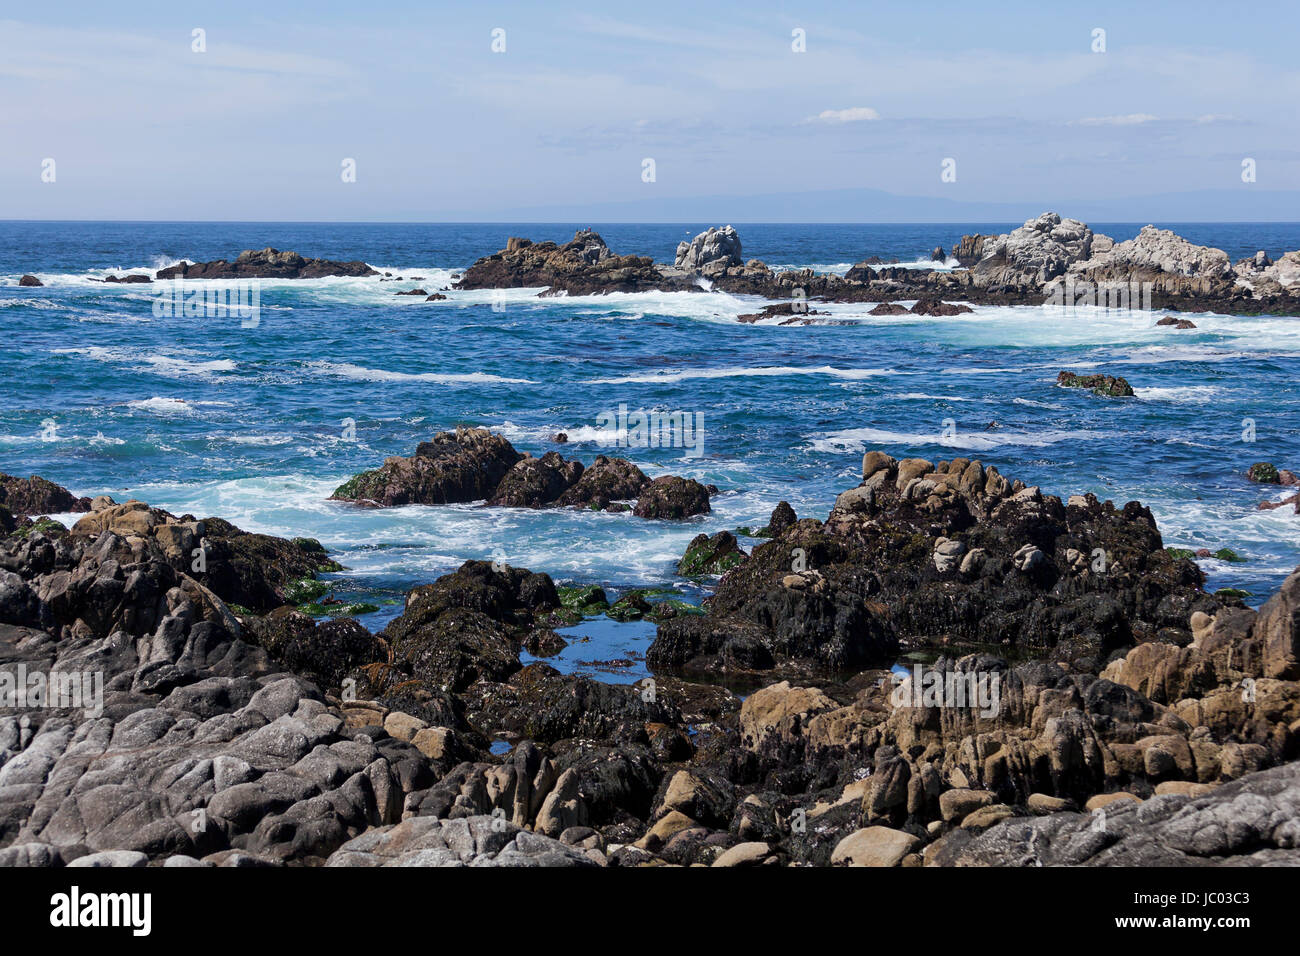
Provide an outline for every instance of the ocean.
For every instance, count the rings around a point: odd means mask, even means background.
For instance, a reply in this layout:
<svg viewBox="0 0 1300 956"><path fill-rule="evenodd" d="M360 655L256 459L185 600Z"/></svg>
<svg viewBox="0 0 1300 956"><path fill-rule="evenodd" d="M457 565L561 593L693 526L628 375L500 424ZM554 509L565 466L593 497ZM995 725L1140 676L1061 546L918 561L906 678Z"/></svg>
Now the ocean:
<svg viewBox="0 0 1300 956"><path fill-rule="evenodd" d="M1201 560L1210 588L1241 587L1257 605L1300 563L1300 518L1288 508L1260 512L1255 505L1284 491L1244 480L1252 461L1300 468L1300 317L1192 315L1196 330L1156 328L1150 312L976 306L974 313L951 318L870 318L867 305L813 304L831 314L810 327L737 323L764 301L714 292L538 298L535 290L452 292L441 303L394 294L405 289L442 290L458 270L504 246L507 235L566 241L576 228L594 227L614 250L671 262L676 245L711 224L366 224L1 222L0 310L7 341L0 358L0 472L48 477L79 494L136 497L178 514L219 515L250 531L319 538L348 569L336 576L339 596L381 606L361 621L376 630L397 613L406 590L481 557L550 573L558 582L675 589L698 601L708 590L676 576L675 563L696 533L764 524L776 502L787 499L800 516L825 517L837 493L857 484L864 449L931 458L972 457L1061 497L1091 491L1118 504L1139 499L1153 510L1167 546L1234 550L1242 561ZM570 436L561 453L588 463L599 453L628 456L650 474L680 473L720 487L710 516L677 524L583 511L499 509L473 505L361 509L325 500L346 478L457 424L502 431L519 450L541 455L559 431ZM262 280L260 323L154 315L155 287L94 283L109 273L152 271L183 258L205 261L268 245L317 257L363 260L396 279ZM1005 232L1019 223L850 225L736 224L748 260L839 273L872 254L919 266L967 232ZM601 445L600 418L623 407L697 414L704 430L700 455L680 448L618 449ZM1156 224L1239 257L1300 249L1300 224ZM1054 385L1061 369L1124 375L1137 390L1137 399L1108 399ZM653 636L653 626L638 623L600 637L635 655ZM1095 223L1093 229L1124 240L1144 225ZM44 288L18 288L23 273L39 276Z"/></svg>

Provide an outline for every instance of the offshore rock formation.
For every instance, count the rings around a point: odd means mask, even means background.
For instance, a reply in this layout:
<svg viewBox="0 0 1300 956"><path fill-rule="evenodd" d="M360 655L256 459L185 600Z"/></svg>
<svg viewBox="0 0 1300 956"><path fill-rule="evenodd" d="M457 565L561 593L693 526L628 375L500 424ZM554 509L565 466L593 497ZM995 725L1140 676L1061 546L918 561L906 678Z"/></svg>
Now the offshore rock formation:
<svg viewBox="0 0 1300 956"><path fill-rule="evenodd" d="M268 247L261 250L245 250L232 262L223 259L202 263L185 262L159 270L156 274L158 280L179 278L208 279L272 278L283 279L310 279L331 276L376 276L378 272L361 261L342 262L325 259L306 258L293 251L281 251Z"/></svg>
<svg viewBox="0 0 1300 956"><path fill-rule="evenodd" d="M482 428L459 428L454 432L440 432L430 441L421 443L412 457L392 456L378 469L358 474L334 491L330 499L382 506L461 503L485 500L492 506L536 508L551 507L580 507L611 511L633 511L637 516L649 518L682 518L710 512L709 496L712 490L691 479L665 476L652 480L630 461L598 456L589 468L552 451L539 458L517 452L506 438Z"/></svg>
<svg viewBox="0 0 1300 956"><path fill-rule="evenodd" d="M673 265L656 265L647 257L613 255L595 232L581 231L565 246L512 237L503 251L476 261L455 286L464 289L546 286L541 295L647 291L698 291L707 289L779 299L809 300L892 303L898 300L954 300L995 305L1033 304L1106 305L1106 289L1129 288L1132 307L1185 311L1291 314L1300 298L1300 251L1286 253L1275 262L1262 252L1233 266L1223 251L1198 245L1148 224L1134 239L1117 242L1076 220L1048 211L1004 235L964 235L950 249L959 269L909 268L884 263L877 255L862 259L841 276L805 269L776 272L756 258L742 264L740 238L732 227L713 228L678 246ZM933 315L954 315L946 305ZM808 322L808 312L790 321ZM755 313L745 321L771 313Z"/></svg>
<svg viewBox="0 0 1300 956"><path fill-rule="evenodd" d="M457 289L480 289L546 286L548 293L589 294L596 292L652 290L663 285L664 279L648 257L613 255L597 232L586 230L576 232L573 240L560 247L552 242L534 243L528 239L511 237L502 252L476 260L453 286Z"/></svg>

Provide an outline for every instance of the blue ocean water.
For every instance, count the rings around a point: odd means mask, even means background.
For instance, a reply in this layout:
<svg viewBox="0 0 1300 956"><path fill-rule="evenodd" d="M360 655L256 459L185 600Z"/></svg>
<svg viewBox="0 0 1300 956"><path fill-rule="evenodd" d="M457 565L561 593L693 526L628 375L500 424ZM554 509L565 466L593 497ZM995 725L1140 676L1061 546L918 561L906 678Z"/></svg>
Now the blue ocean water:
<svg viewBox="0 0 1300 956"><path fill-rule="evenodd" d="M1300 518L1289 508L1260 512L1257 502L1281 496L1242 477L1254 460L1299 468L1300 318L1193 315L1194 332L1156 328L1151 312L987 307L957 318L870 318L867 305L829 305L829 321L805 327L737 323L763 301L713 292L538 298L535 290L451 293L443 303L394 295L405 288L444 289L456 271L503 246L507 235L566 241L577 227L593 226L615 250L671 261L676 244L710 224L238 224L0 222L0 310L7 341L0 358L0 472L43 475L80 493L134 496L174 512L220 515L250 530L318 537L346 564L339 595L397 602L405 590L476 558L498 558L570 581L610 587L676 587L694 599L702 592L675 575L674 564L696 532L763 524L776 502L787 499L800 515L824 517L838 492L855 484L865 448L932 458L976 457L1053 494L1092 491L1119 504L1136 498L1152 507L1168 546L1237 550L1245 562L1202 561L1212 587L1240 586L1262 601L1300 561ZM560 430L570 435L565 456L627 455L651 474L683 473L720 486L712 515L678 525L591 512L510 510L475 506L365 510L325 501L338 483L461 423L500 429L519 449L541 455ZM396 278L262 282L260 324L246 329L237 318L155 317L153 287L94 283L109 272L151 271L182 258L206 261L269 245L313 256L363 260ZM935 245L949 246L965 233L1005 231L1015 223L832 226L737 224L747 258L838 273L871 254L923 265ZM598 443L600 415L620 407L699 413L704 428L702 456L686 457L682 449L611 449ZM1300 247L1300 224L1157 224L1240 258L1262 248L1274 256ZM1139 398L1110 401L1053 384L1066 368L1125 375ZM1142 223L1092 225L1119 240L1133 236ZM400 608L389 602L364 622L377 628ZM18 288L23 273L37 274L44 288Z"/></svg>

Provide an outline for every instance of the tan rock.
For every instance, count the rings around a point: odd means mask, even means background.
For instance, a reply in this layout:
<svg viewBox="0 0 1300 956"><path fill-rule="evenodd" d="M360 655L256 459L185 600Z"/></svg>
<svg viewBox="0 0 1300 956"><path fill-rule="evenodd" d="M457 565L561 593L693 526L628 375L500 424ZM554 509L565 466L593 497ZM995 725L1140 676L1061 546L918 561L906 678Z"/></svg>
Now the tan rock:
<svg viewBox="0 0 1300 956"><path fill-rule="evenodd" d="M632 845L638 848L643 849L659 848L675 834L689 828L697 826L695 821L678 811L671 811L654 824L642 838Z"/></svg>
<svg viewBox="0 0 1300 956"><path fill-rule="evenodd" d="M896 481L896 488L901 491L906 487L911 480L933 471L933 464L927 460L919 458L908 458L898 462L898 471Z"/></svg>
<svg viewBox="0 0 1300 956"><path fill-rule="evenodd" d="M384 729L392 737L399 740L410 742L417 732L428 727L426 722L409 714L399 711L393 711L388 714L384 721Z"/></svg>
<svg viewBox="0 0 1300 956"><path fill-rule="evenodd" d="M712 867L734 867L758 865L765 859L771 850L767 842L754 841L741 843L726 850L712 863Z"/></svg>
<svg viewBox="0 0 1300 956"><path fill-rule="evenodd" d="M1138 805L1144 801L1129 792L1120 792L1093 795L1085 804L1085 810L1089 812L1115 804L1127 801Z"/></svg>
<svg viewBox="0 0 1300 956"><path fill-rule="evenodd" d="M870 478L878 472L883 471L896 466L897 462L893 457L879 451L869 451L864 454L862 468L862 477L864 481Z"/></svg>
<svg viewBox="0 0 1300 956"><path fill-rule="evenodd" d="M426 727L416 731L409 741L425 756L432 760L440 760L449 754L453 738L451 729L442 727Z"/></svg>
<svg viewBox="0 0 1300 956"><path fill-rule="evenodd" d="M1014 810L1003 804L995 804L977 809L963 818L960 825L962 829L975 830L982 830L987 829L1008 818L1015 816Z"/></svg>
<svg viewBox="0 0 1300 956"><path fill-rule="evenodd" d="M1040 793L1032 793L1027 800L1027 806L1030 811L1036 814L1045 814L1075 809L1073 801L1063 798Z"/></svg>
<svg viewBox="0 0 1300 956"><path fill-rule="evenodd" d="M774 735L782 740L801 736L810 719L814 716L837 708L837 704L818 688L791 687L787 680L758 691L748 697L742 705L740 715L741 738L743 745L756 750L766 738Z"/></svg>
<svg viewBox="0 0 1300 956"><path fill-rule="evenodd" d="M831 861L833 865L844 865L858 867L897 867L906 856L914 851L919 844L919 840L910 834L883 826L872 826L855 832L842 839L833 850Z"/></svg>
<svg viewBox="0 0 1300 956"><path fill-rule="evenodd" d="M1188 781L1176 780L1163 782L1156 785L1155 792L1156 796L1171 795L1183 795L1191 797L1198 797L1210 792L1216 788L1211 784L1205 784Z"/></svg>
<svg viewBox="0 0 1300 956"><path fill-rule="evenodd" d="M992 805L996 799L991 792L969 789L952 789L941 793L939 799L940 813L943 820L950 823L958 823L966 816L978 809Z"/></svg>

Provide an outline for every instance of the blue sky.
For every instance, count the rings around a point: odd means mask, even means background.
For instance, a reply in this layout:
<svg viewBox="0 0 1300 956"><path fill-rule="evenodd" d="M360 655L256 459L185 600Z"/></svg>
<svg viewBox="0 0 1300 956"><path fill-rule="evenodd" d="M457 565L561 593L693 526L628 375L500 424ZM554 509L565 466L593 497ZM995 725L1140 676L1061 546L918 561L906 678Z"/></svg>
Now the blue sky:
<svg viewBox="0 0 1300 956"><path fill-rule="evenodd" d="M0 218L388 220L567 219L621 206L650 219L658 202L688 208L696 197L743 197L860 190L969 203L1094 200L1189 192L1186 220L1241 200L1285 208L1300 191L1300 69L1293 56L1300 4L1263 2L1239 14L1213 3L928 3L380 4L227 3L191 12L170 3L0 5ZM1240 182L1244 158L1256 160L1256 183ZM55 159L56 182L41 182L42 160ZM356 160L356 182L341 182L341 163ZM940 181L945 158L956 160L956 182ZM206 53L192 52L194 29L206 31ZM806 33L806 53L790 49L795 28ZM505 53L490 49L495 28L505 30ZM655 182L641 180L645 158L655 160ZM1106 52L1093 52L1096 28L1105 30ZM826 207L809 200L810 220Z"/></svg>

